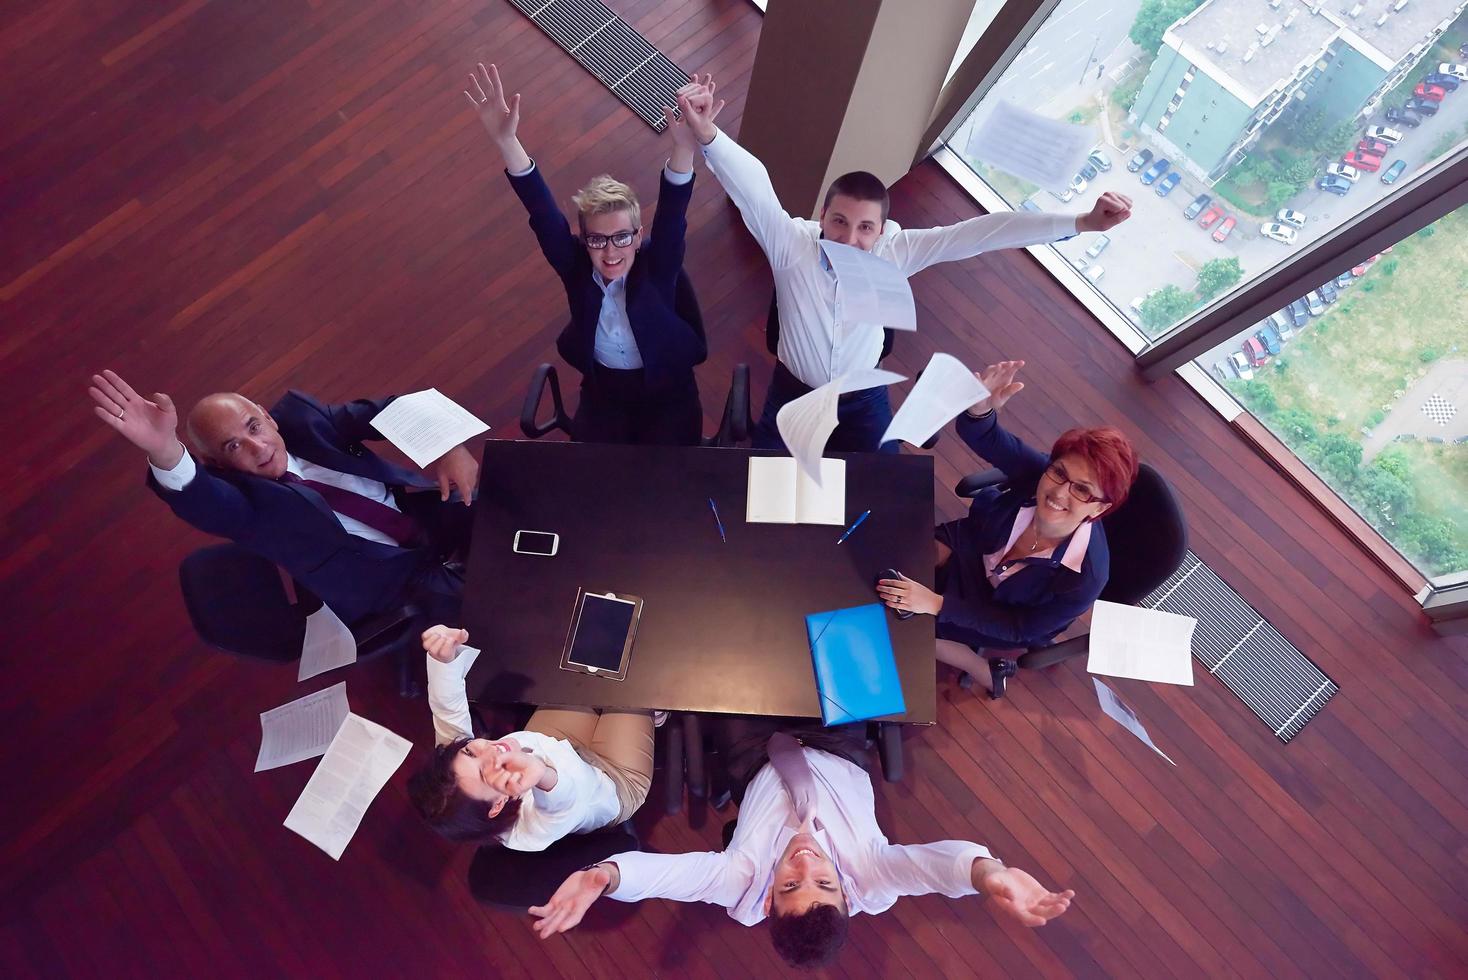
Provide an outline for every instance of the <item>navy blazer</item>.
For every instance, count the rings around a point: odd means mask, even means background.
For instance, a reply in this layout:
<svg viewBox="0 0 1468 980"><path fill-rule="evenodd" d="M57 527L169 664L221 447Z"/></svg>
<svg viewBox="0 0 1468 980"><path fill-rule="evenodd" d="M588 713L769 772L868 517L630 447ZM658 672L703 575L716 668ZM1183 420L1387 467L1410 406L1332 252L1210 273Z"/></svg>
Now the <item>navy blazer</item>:
<svg viewBox="0 0 1468 980"><path fill-rule="evenodd" d="M679 287L685 250L686 210L692 194L693 181L675 185L660 175L659 198L651 228L628 272L625 297L628 320L643 363L645 383L650 390L671 390L693 383L692 368L707 359L707 345L695 300L690 311L691 291L681 298ZM604 294L593 278L593 264L584 244L576 237L536 165L527 175L506 175L529 213L529 222L546 259L564 284L572 320L557 338L557 349L564 360L586 376L593 372L595 336Z"/></svg>
<svg viewBox="0 0 1468 980"><path fill-rule="evenodd" d="M307 487L229 470L206 468L200 463L196 476L181 492L164 489L148 471L147 485L182 519L202 531L229 539L279 565L350 623L401 604L414 575L431 556L426 549L410 549L370 541L348 533L319 493ZM432 480L377 457L362 443L383 438L370 421L394 399L359 400L339 405L325 405L293 389L270 409L290 454L340 472L377 480L391 487L433 487Z"/></svg>
<svg viewBox="0 0 1468 980"><path fill-rule="evenodd" d="M1101 521L1093 522L1089 543L1079 573L1060 564L1070 538L1058 544L1050 558L1030 561L995 587L989 584L982 557L1005 547L1020 509L1035 505L1037 484L1051 460L999 426L996 412L978 419L960 414L956 432L976 454L1005 472L1008 484L984 489L973 499L967 518L944 525L954 551L943 592L945 601L937 619L937 636L979 647L1025 647L1050 641L1093 605L1109 578L1109 550Z"/></svg>

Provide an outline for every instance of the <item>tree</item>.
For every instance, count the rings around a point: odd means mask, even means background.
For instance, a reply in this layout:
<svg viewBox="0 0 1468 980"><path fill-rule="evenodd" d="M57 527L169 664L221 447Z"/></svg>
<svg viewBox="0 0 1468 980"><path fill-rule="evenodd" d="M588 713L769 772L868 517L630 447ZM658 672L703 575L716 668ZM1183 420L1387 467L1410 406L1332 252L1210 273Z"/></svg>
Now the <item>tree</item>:
<svg viewBox="0 0 1468 980"><path fill-rule="evenodd" d="M1318 438L1318 432L1314 418L1309 412L1295 407L1280 412L1272 418L1272 427L1291 448L1297 448L1302 445L1312 443Z"/></svg>
<svg viewBox="0 0 1468 980"><path fill-rule="evenodd" d="M1278 402L1273 390L1269 385L1259 381L1247 381L1238 387L1237 392L1248 408L1257 416L1266 416L1271 415L1278 409Z"/></svg>
<svg viewBox="0 0 1468 980"><path fill-rule="evenodd" d="M1243 278L1243 271L1238 258L1211 259L1199 270L1197 287L1199 296L1206 301L1236 285Z"/></svg>
<svg viewBox="0 0 1468 980"><path fill-rule="evenodd" d="M1382 451L1373 461L1372 467L1396 477L1403 482L1408 482L1411 478L1411 465L1406 455L1400 448L1391 447Z"/></svg>
<svg viewBox="0 0 1468 980"><path fill-rule="evenodd" d="M1331 157L1339 157L1353 147L1357 139L1358 130L1354 121L1348 119L1334 126L1313 148L1321 155Z"/></svg>
<svg viewBox="0 0 1468 980"><path fill-rule="evenodd" d="M1291 142L1296 146L1313 148L1327 135L1328 127L1323 111L1315 109L1295 116L1290 127L1293 138Z"/></svg>
<svg viewBox="0 0 1468 980"><path fill-rule="evenodd" d="M1288 180L1281 180L1275 179L1268 182L1266 195L1271 209L1281 206L1300 191L1300 186Z"/></svg>
<svg viewBox="0 0 1468 980"><path fill-rule="evenodd" d="M1374 465L1360 472L1353 489L1354 495L1365 510L1371 513L1401 519L1413 501L1413 490L1405 480L1394 474Z"/></svg>
<svg viewBox="0 0 1468 980"><path fill-rule="evenodd" d="M1410 514L1401 524L1403 546L1434 565L1445 565L1457 552L1453 525L1442 519Z"/></svg>
<svg viewBox="0 0 1468 980"><path fill-rule="evenodd" d="M1173 23L1196 8L1200 0L1143 0L1129 32L1130 39L1149 54L1157 52L1161 46L1164 33Z"/></svg>
<svg viewBox="0 0 1468 980"><path fill-rule="evenodd" d="M1186 316L1195 307L1195 298L1191 293L1185 292L1176 285L1169 284L1162 287L1146 298L1141 307L1141 316L1144 324L1154 335L1159 334Z"/></svg>

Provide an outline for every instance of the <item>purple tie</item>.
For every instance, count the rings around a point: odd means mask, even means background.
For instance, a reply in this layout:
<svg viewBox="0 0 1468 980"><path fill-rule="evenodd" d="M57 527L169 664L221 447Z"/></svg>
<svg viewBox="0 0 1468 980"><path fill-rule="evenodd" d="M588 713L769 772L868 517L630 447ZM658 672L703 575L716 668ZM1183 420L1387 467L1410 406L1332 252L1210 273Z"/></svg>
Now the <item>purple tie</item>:
<svg viewBox="0 0 1468 980"><path fill-rule="evenodd" d="M353 491L318 481L304 479L288 471L282 479L287 482L302 485L318 493L335 513L351 518L386 535L402 546L409 546L419 538L419 527L412 518L385 504Z"/></svg>
<svg viewBox="0 0 1468 980"><path fill-rule="evenodd" d="M802 824L816 819L816 788L814 775L802 746L795 738L785 732L776 732L768 739L767 748L770 763L782 780L792 801L798 821ZM814 825L820 827L817 820Z"/></svg>

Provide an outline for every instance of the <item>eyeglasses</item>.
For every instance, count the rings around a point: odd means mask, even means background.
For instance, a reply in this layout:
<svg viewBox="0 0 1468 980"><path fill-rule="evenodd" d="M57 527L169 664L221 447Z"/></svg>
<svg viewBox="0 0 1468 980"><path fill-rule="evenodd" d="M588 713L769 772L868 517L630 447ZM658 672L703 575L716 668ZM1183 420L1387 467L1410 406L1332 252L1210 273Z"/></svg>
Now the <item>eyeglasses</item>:
<svg viewBox="0 0 1468 980"><path fill-rule="evenodd" d="M1109 502L1109 498L1104 497L1101 492L1087 484L1074 481L1069 477L1067 472L1059 462L1052 462L1045 471L1045 475L1053 481L1061 485L1069 485L1069 492L1079 503Z"/></svg>
<svg viewBox="0 0 1468 980"><path fill-rule="evenodd" d="M618 247L626 247L630 245L636 235L640 231L640 227L629 231L618 232L609 236L605 235L588 233L583 235L583 242L589 248L599 250L606 248L609 243Z"/></svg>

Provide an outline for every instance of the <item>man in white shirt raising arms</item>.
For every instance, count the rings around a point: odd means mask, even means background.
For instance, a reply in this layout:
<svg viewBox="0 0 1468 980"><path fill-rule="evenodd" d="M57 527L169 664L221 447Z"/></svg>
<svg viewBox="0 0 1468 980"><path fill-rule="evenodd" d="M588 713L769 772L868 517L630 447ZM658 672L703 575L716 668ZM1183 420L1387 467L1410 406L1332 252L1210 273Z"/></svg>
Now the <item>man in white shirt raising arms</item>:
<svg viewBox="0 0 1468 980"><path fill-rule="evenodd" d="M868 774L845 755L802 744L786 732L777 732L767 740L767 759L745 789L735 830L725 851L681 854L622 853L569 876L546 905L529 908L542 939L573 928L601 895L629 903L651 898L719 904L740 923L751 926L769 917L773 944L784 960L796 967L815 967L831 962L844 944L849 916L885 912L900 896L939 893L952 898L983 894L996 909L1028 926L1040 926L1067 910L1073 891L1051 892L1025 871L1004 866L979 844L951 840L918 845L891 845L875 821L873 792ZM809 740L829 746L830 732L815 732Z"/></svg>
<svg viewBox="0 0 1468 980"><path fill-rule="evenodd" d="M862 170L846 174L831 183L817 222L792 216L782 208L764 165L714 124L713 84L682 89L677 99L684 118L701 145L709 166L737 207L771 264L781 327L777 361L762 413L752 436L755 448L784 449L775 421L781 406L817 387L850 372L874 367L882 356L882 324L844 321L836 300L835 277L819 246L822 239L853 246L894 263L906 277L934 264L971 257L990 250L1059 241L1083 232L1104 232L1129 217L1131 200L1107 191L1088 213L1076 216L1021 211L978 216L946 227L906 230L888 219L889 195L879 178ZM880 439L893 416L885 387L843 394L838 407L838 425L827 445L833 451L898 451L897 443L880 446Z"/></svg>

